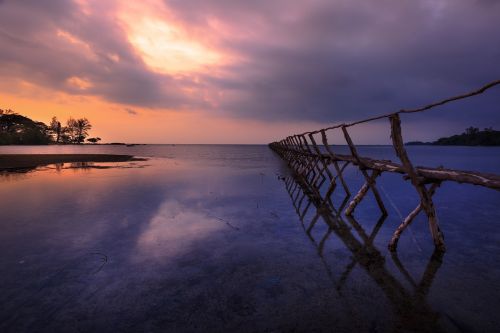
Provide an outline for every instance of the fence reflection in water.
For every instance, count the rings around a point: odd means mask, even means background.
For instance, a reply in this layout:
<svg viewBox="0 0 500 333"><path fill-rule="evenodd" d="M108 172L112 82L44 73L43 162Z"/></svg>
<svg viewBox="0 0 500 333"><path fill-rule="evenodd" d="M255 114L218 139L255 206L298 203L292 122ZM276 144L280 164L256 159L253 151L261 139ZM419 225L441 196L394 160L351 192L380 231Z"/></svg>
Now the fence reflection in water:
<svg viewBox="0 0 500 333"><path fill-rule="evenodd" d="M328 200L324 200L310 184L297 176L289 176L283 179L286 189L290 196L294 207L300 219L305 233L317 249L317 253L324 265L327 273L339 295L344 297L342 290L354 268L358 266L378 285L391 304L397 321L396 328L413 331L430 331L437 332L443 330L440 323L440 315L427 304L426 297L432 285L434 279L441 265L444 253L436 249L430 258L419 281L413 278L399 258L396 252L392 252L390 257L398 271L410 287L409 289L388 269L384 255L374 244L374 240L387 216L382 214L372 230L368 232L351 216L343 216L341 212L348 202L349 196L346 196L340 207L336 208ZM329 242L339 241L352 255L352 262L348 264L340 275L340 278L335 278L334 274L325 257L325 244ZM326 224L327 230L318 238L313 237L313 231L321 221Z"/></svg>

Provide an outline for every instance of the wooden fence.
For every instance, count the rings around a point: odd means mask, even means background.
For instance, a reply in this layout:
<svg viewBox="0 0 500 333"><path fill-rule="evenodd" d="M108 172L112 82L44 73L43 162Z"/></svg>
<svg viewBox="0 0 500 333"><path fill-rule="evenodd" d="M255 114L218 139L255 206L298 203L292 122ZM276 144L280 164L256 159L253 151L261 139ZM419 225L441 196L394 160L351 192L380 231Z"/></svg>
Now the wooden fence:
<svg viewBox="0 0 500 333"><path fill-rule="evenodd" d="M388 214L376 185L376 179L385 172L398 173L404 175L404 179L409 180L418 194L420 201L414 210L410 212L395 231L389 245L390 250L396 250L399 237L422 210L427 216L430 230L436 249L444 251L445 247L443 235L438 223L435 206L432 198L437 189L443 182L448 181L477 185L493 189L500 190L500 175L441 168L415 167L411 161L405 149L401 127L400 115L427 111L435 107L466 98L478 95L495 86L500 85L500 79L486 85L475 91L450 98L415 109L406 109L350 123L344 123L318 130L290 136L278 142L274 142L269 145L279 156L285 160L294 173L310 186L311 190L325 202L332 205L331 196L339 182L349 197L351 193L343 174L347 165L354 165L359 169L364 178L365 182L347 206L344 212L346 216L351 216L357 206L365 197L370 189L383 215ZM399 163L388 160L382 160L361 156L349 133L351 127L364 123L375 121L382 119L389 119L392 144L396 154L399 159ZM335 147L329 144L327 136L328 131L341 131L350 152L349 156L335 152ZM323 195L319 189L327 182L327 190ZM317 141L322 140L319 145Z"/></svg>

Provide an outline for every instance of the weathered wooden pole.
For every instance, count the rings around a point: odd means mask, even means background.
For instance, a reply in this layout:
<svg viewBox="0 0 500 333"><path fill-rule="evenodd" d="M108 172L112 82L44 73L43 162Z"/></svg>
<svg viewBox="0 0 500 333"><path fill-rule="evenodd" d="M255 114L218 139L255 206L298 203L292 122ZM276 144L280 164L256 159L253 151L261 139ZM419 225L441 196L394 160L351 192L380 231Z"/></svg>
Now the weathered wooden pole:
<svg viewBox="0 0 500 333"><path fill-rule="evenodd" d="M325 177L325 172L328 177L329 181L330 181L329 188L333 185L335 188L335 178L329 169L329 164L323 156L323 155L320 149L317 144L313 134L309 132L309 138L315 151L316 156L317 155L322 166L319 173L320 177L318 175L317 180L313 182L313 185L317 186L319 191L320 190L324 182L326 181L327 177ZM323 198L326 200L330 199L329 198L329 194L327 190L325 197ZM321 176L324 179L319 184L315 183L320 179ZM321 191L318 192L321 193Z"/></svg>
<svg viewBox="0 0 500 333"><path fill-rule="evenodd" d="M425 179L419 177L410 160L405 149L401 129L401 123L399 114L395 113L389 117L391 126L391 136L394 148L397 155L401 161L402 165L416 190L420 198L422 207L428 218L430 231L436 248L437 249L445 252L445 246L443 233L441 231L438 224L435 208L430 191L428 191L424 185Z"/></svg>
<svg viewBox="0 0 500 333"><path fill-rule="evenodd" d="M347 130L346 126L342 126L342 130L344 134L345 139L350 149L352 155L358 163L358 167L361 172L365 178L367 187L369 187L374 195L377 203L383 215L389 215L384 205L380 195L376 187L375 182L375 178L379 176L382 173L373 174L369 176L366 170L367 169L363 162L359 156L356 149L354 144ZM366 193L362 194L361 193L362 188L358 194L360 196L360 200L354 204L354 207L352 208L350 214L354 209L354 208L363 198Z"/></svg>
<svg viewBox="0 0 500 333"><path fill-rule="evenodd" d="M347 196L350 196L351 194L347 185L343 177L342 173L348 163L347 162L341 170L338 165L338 159L336 155L331 149L328 142L325 130L321 130L322 140L324 146L326 150L332 159L334 167L337 173L337 176L340 180L345 192ZM333 192L334 188L332 191Z"/></svg>
<svg viewBox="0 0 500 333"><path fill-rule="evenodd" d="M404 231L413 221L416 216L422 211L423 207L422 203L419 203L417 207L411 212L409 214L398 227L394 233L390 241L388 246L390 251L396 251L398 242L401 235ZM434 183L429 190L429 194L432 196L434 195L435 191L440 185L440 183Z"/></svg>
<svg viewBox="0 0 500 333"><path fill-rule="evenodd" d="M353 214L354 210L358 204L362 201L365 196L370 188L370 182L375 182L375 180L381 173L378 171L374 170L369 178L364 184L356 195L353 199L349 204L345 211L345 215L350 216ZM385 216L388 214L382 214Z"/></svg>

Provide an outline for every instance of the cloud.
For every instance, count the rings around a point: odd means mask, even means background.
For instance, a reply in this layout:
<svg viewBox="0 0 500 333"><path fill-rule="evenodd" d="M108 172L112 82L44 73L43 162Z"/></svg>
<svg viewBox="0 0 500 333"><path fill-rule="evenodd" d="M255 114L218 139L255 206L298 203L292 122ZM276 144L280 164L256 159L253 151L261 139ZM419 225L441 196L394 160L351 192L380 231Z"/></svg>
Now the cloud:
<svg viewBox="0 0 500 333"><path fill-rule="evenodd" d="M500 68L495 65L500 55L500 44L495 31L500 27L497 18L500 14L500 5L492 2L446 1L405 2L395 1L362 2L358 1L301 1L245 2L195 1L167 1L188 24L205 24L205 29L210 29L209 18L215 18L234 28L234 37L221 40L222 46L242 56L246 60L228 69L229 75L216 84L229 97L221 102L224 109L237 114L273 119L311 119L323 121L350 120L423 104L472 89L483 83L500 77ZM483 107L492 115L490 103L483 103Z"/></svg>
<svg viewBox="0 0 500 333"><path fill-rule="evenodd" d="M173 108L199 107L203 106L203 101L187 98L182 90L192 85L189 77L178 79L171 76L158 74L149 69L129 43L122 28L112 17L117 8L117 4L111 1L105 3L93 2L92 12L85 14L82 7L70 1L48 0L41 6L39 1L14 1L3 3L0 13L0 43L10 47L3 47L0 53L0 75L8 77L19 78L61 91L77 94L96 95L113 102L150 107ZM79 83L87 82L84 90Z"/></svg>
<svg viewBox="0 0 500 333"><path fill-rule="evenodd" d="M126 108L124 109L128 114L132 115L136 115L138 114L137 111L134 110L130 108Z"/></svg>
<svg viewBox="0 0 500 333"><path fill-rule="evenodd" d="M354 120L407 107L412 107L473 89L486 82L500 77L500 40L499 31L500 3L486 0L452 0L414 1L380 0L375 2L344 0L327 1L283 0L268 1L200 0L183 1L179 0L147 1L141 6L150 6L149 11L182 31L184 38L192 38L222 54L227 60L193 72L179 73L159 72L148 66L140 52L129 41L126 27L117 18L125 5L125 1L80 1L52 0L46 1L25 0L0 2L0 44L5 45L0 52L0 76L18 78L74 94L96 95L114 103L149 108L204 111L209 114L269 121L300 120L331 122ZM500 112L491 109L500 104L498 90L475 104L456 105L453 121L470 122L480 117L496 124L500 123ZM159 36L145 36L150 44ZM449 117L449 113L432 113L438 117Z"/></svg>

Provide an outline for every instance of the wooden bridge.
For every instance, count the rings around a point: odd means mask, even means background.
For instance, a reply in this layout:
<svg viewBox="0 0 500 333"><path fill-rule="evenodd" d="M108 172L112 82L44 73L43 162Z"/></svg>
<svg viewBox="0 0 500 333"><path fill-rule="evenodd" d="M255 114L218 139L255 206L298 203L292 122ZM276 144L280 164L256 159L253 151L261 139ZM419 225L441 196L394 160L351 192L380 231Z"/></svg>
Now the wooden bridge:
<svg viewBox="0 0 500 333"><path fill-rule="evenodd" d="M499 80L490 83L473 92L449 98L420 108L403 110L350 123L345 123L318 130L290 136L278 142L274 142L269 145L279 156L285 160L296 176L309 185L310 190L317 196L333 207L331 197L340 182L349 198L351 193L343 175L345 168L349 165L354 165L359 169L365 180L364 184L347 206L344 212L345 216L351 216L357 206L365 197L369 190L371 190L383 215L388 214L376 185L376 179L385 172L398 173L403 175L403 179L409 180L418 194L420 201L402 222L395 231L389 245L390 250L396 250L399 237L421 211L425 213L428 219L430 230L436 249L444 251L445 247L443 235L438 223L435 206L432 198L437 189L443 182L448 181L477 185L500 191L500 175L483 173L479 172L427 167L415 167L411 161L405 149L401 127L400 115L427 111L435 107L481 94L487 90L500 84ZM392 144L399 161L382 160L361 156L349 133L351 127L364 123L375 121L382 119L389 119ZM351 155L338 154L333 147L329 144L327 135L328 131L341 131ZM327 187L325 192L320 191L325 182Z"/></svg>

